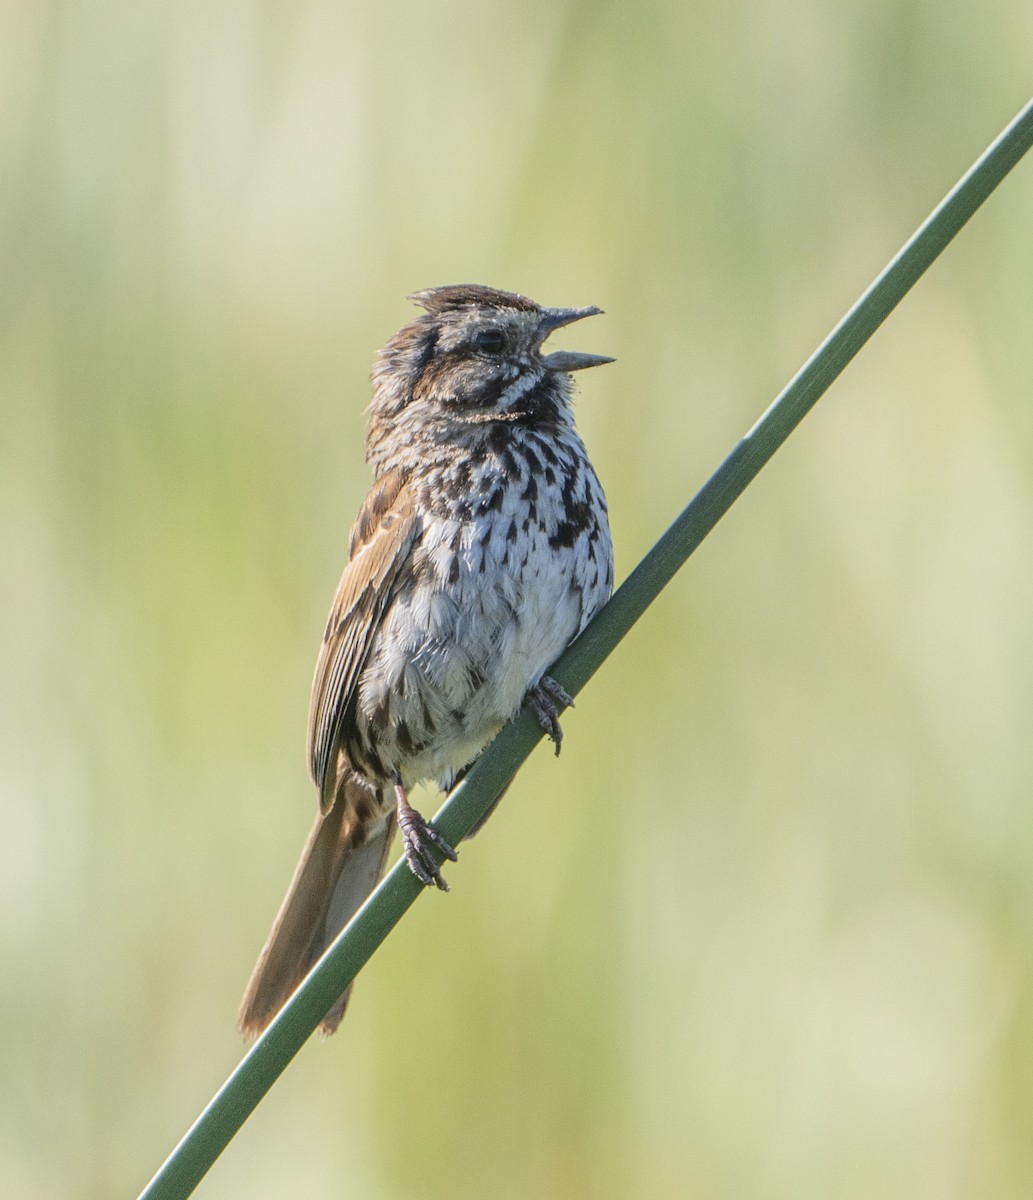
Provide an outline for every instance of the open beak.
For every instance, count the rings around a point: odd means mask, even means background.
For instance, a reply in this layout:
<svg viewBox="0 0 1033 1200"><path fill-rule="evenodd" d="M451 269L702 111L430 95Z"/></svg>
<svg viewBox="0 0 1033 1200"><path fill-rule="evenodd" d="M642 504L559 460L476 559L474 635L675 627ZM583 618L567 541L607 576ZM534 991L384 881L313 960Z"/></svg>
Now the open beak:
<svg viewBox="0 0 1033 1200"><path fill-rule="evenodd" d="M613 358L600 355L563 351L556 351L542 357L542 363L549 371L568 372L613 362ZM603 310L593 306L569 309L549 308L543 310L539 323L539 341L543 342L555 330L592 315L600 314Z"/></svg>

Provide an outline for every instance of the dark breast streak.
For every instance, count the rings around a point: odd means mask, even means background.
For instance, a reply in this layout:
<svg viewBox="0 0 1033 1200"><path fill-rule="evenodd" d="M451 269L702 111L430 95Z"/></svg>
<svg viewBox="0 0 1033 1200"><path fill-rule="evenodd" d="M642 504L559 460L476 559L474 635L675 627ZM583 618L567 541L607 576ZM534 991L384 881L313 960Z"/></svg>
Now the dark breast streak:
<svg viewBox="0 0 1033 1200"><path fill-rule="evenodd" d="M518 708L524 693L607 598L612 585L612 553L603 494L578 436L569 425L548 434L508 423L503 436L483 426L474 446L426 465L410 483L421 526L407 563L399 572L392 603L373 645L351 720L347 751L353 763L366 777L385 779L395 770L414 778L449 776L466 764Z"/></svg>

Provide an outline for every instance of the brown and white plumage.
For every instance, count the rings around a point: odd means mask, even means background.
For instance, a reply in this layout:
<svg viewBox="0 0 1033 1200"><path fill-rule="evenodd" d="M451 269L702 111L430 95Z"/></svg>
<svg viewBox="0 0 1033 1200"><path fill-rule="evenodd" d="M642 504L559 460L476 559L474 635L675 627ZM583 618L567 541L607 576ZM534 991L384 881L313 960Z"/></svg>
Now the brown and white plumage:
<svg viewBox="0 0 1033 1200"><path fill-rule="evenodd" d="M604 495L572 421L569 372L611 360L599 356L540 351L551 331L599 310L545 309L524 297L473 285L430 289L414 297L428 312L399 331L376 358L367 451L376 479L352 529L348 561L335 595L316 668L310 709L308 757L320 800L318 817L240 1008L239 1027L250 1035L265 1027L309 968L364 900L382 871L397 813L409 866L424 882L445 886L429 846L455 854L407 802L408 788L431 778L446 789L528 698L555 738L558 690L543 673L610 594L614 571ZM326 1033L337 1027L346 997L322 1024Z"/></svg>
<svg viewBox="0 0 1033 1200"><path fill-rule="evenodd" d="M320 787L320 809L325 814L333 803L338 771L328 769L341 751L349 709L354 704L357 681L378 631L394 585L401 571L405 569L421 524L401 471L391 470L377 481L361 509L350 536L349 559L335 594L316 667L310 703L308 747L310 774Z"/></svg>

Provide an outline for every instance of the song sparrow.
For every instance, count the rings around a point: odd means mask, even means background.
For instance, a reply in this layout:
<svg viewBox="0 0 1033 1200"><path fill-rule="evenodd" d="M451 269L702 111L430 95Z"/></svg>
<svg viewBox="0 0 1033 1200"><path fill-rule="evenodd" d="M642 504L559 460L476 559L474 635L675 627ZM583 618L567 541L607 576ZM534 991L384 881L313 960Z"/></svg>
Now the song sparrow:
<svg viewBox="0 0 1033 1200"><path fill-rule="evenodd" d="M316 667L309 717L308 757L319 796L319 813L242 1003L238 1023L245 1035L260 1032L372 890L382 871L396 819L409 867L424 884L446 888L432 848L454 861L456 853L408 802L407 792L417 782L432 778L445 791L526 701L560 751L559 711L571 698L544 672L605 601L613 588L613 559L604 494L572 420L570 372L612 361L602 356L559 351L543 355L542 343L554 330L602 310L545 308L523 297L479 285L430 288L411 297L427 312L397 332L375 359L366 454L376 479L351 531L349 558L335 596ZM346 994L320 1027L332 1033L343 1015Z"/></svg>

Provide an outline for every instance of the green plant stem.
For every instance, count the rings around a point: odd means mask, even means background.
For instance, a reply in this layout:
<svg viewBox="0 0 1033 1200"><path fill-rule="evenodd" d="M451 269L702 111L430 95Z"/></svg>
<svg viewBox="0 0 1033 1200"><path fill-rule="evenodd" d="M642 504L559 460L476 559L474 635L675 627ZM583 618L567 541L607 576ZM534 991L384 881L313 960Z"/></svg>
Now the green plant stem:
<svg viewBox="0 0 1033 1200"><path fill-rule="evenodd" d="M937 207L731 453L551 672L573 695L577 693L834 380L1033 142L1033 102L1026 106ZM189 1195L336 1000L423 890L401 860L390 872L239 1065L141 1194L141 1200L180 1200ZM489 747L461 785L452 792L434 821L451 843L458 844L480 820L542 736L534 721L524 712Z"/></svg>

